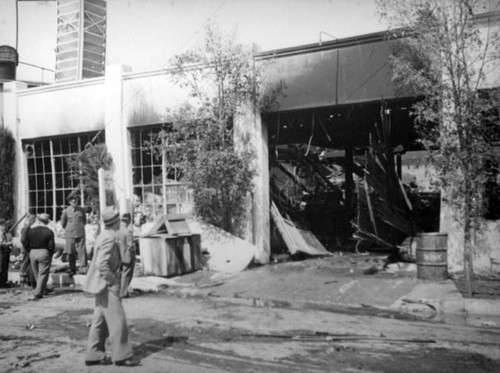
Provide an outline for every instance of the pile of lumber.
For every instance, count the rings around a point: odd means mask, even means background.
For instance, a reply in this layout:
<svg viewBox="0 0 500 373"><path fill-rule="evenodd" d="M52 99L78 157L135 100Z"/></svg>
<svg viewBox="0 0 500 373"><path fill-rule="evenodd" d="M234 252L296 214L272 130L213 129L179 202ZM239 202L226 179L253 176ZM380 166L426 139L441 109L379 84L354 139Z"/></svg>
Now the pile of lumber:
<svg viewBox="0 0 500 373"><path fill-rule="evenodd" d="M375 131L370 138L370 146L366 153L366 163L362 180L357 185L358 207L355 237L361 240L366 240L380 246L395 248L404 238L415 235L417 230L412 205L396 170L393 151L390 141L390 122L382 109L382 128L375 126Z"/></svg>

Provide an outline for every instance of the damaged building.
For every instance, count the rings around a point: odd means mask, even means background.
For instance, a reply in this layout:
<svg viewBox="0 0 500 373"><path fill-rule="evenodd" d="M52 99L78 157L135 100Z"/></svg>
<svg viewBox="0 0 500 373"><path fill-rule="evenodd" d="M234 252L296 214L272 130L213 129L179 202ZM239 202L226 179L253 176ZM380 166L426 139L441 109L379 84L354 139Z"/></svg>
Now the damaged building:
<svg viewBox="0 0 500 373"><path fill-rule="evenodd" d="M286 87L277 111L256 115L251 111L241 114L234 122L249 132L255 145L258 171L248 219L247 240L257 248L256 260L266 264L274 253L302 250L309 247L322 253L342 250L363 251L384 247L395 247L417 232L435 232L443 229L439 193L425 164L425 153L420 146L412 124L411 109L417 98L396 90L391 80L392 73L389 61L395 42L382 32L259 53L254 56L256 63L268 63L265 78L269 86L282 82ZM155 218L172 213L189 213L193 210L190 192L174 162L167 154L157 158L151 136L163 129L165 108L177 106L187 94L174 83L169 69L136 73L124 65L105 65L106 1L82 1L89 25L81 30L72 17L64 17L75 2L59 1L58 54L55 83L36 87L17 81L3 83L3 124L15 134L17 147L15 206L18 219L29 209L50 214L55 221L59 220L68 194L75 189L75 182L68 175L64 158L80 153L88 142L105 143L114 161L113 181L118 204L122 211L140 208ZM476 258L477 268L488 267L492 249L500 238L496 233L482 236L480 244L490 251L483 251L484 258ZM451 271L460 270L460 249L451 247L449 266ZM487 232L500 232L496 218L485 221ZM80 48L88 53L86 57L76 56ZM304 241L303 247L291 247L295 243Z"/></svg>
<svg viewBox="0 0 500 373"><path fill-rule="evenodd" d="M428 177L421 172L414 173L410 170L413 158L424 157L413 127L410 111L417 99L396 90L391 81L391 70L388 58L397 40L389 40L384 32L260 54L258 58L273 58L275 62L270 71L271 81L283 80L287 87L285 96L280 101L280 111L264 115L268 133L271 199L280 211L298 227L311 231L328 251L342 250L364 251L379 247L396 248L406 237L414 236L416 232L439 232L439 191L430 187ZM387 162L383 168L374 168L374 151L382 151ZM382 193L388 193L393 198L388 198Z"/></svg>

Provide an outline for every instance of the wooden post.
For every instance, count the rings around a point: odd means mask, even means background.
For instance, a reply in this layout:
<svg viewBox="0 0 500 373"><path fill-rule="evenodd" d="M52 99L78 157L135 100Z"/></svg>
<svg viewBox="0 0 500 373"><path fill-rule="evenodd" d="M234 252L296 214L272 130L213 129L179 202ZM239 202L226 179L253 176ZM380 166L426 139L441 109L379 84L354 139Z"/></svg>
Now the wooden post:
<svg viewBox="0 0 500 373"><path fill-rule="evenodd" d="M349 138L347 142L347 145L345 149L345 198L346 207L349 211L352 206L352 198L354 189L353 174L353 149L352 140Z"/></svg>

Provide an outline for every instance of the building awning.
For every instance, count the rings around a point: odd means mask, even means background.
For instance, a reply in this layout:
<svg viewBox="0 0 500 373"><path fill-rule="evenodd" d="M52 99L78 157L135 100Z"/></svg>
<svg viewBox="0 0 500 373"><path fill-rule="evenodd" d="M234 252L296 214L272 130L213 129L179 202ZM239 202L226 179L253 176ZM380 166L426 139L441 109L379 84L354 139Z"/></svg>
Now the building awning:
<svg viewBox="0 0 500 373"><path fill-rule="evenodd" d="M285 84L285 96L279 98L279 111L295 110L300 109L357 103L370 102L408 96L396 91L391 81L392 74L389 59L394 44L394 40L388 40L385 33L377 33L334 41L294 48L262 53L256 56L257 60L268 64L265 70L265 82L271 87L281 81Z"/></svg>

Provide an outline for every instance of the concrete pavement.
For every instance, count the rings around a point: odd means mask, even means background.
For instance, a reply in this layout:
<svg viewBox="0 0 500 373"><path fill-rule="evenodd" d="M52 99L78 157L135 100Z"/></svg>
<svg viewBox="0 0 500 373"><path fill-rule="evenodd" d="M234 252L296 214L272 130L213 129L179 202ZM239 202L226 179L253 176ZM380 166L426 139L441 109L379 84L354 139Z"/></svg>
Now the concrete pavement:
<svg viewBox="0 0 500 373"><path fill-rule="evenodd" d="M207 297L217 300L262 306L286 307L291 308L333 310L343 309L353 313L356 309L393 312L413 315L423 318L436 320L450 318L461 319L481 325L500 326L500 297L495 299L464 298L452 280L440 281L424 281L417 279L415 264L401 263L392 265L384 269L385 255L343 255L337 254L327 257L269 264L234 273L213 272L205 270L170 278L147 276L134 277L130 288L145 292L155 292L161 290L182 296ZM73 281L63 274L52 274L52 286L81 286L86 278L82 275L75 275ZM10 280L16 282L16 272L10 272Z"/></svg>
<svg viewBox="0 0 500 373"><path fill-rule="evenodd" d="M221 300L258 305L278 306L298 308L311 308L327 310L348 309L383 310L414 315L435 320L455 318L482 325L500 326L500 297L496 299L464 298L451 279L444 281L424 281L417 279L416 265L405 263L394 264L384 269L385 257L374 255L333 255L335 256L291 262L274 263L245 270L241 272L226 274L220 272L200 271L194 273L167 279L157 277L141 278L135 277L130 287L143 291L150 291L156 288L165 288L170 292L183 296L206 296Z"/></svg>

